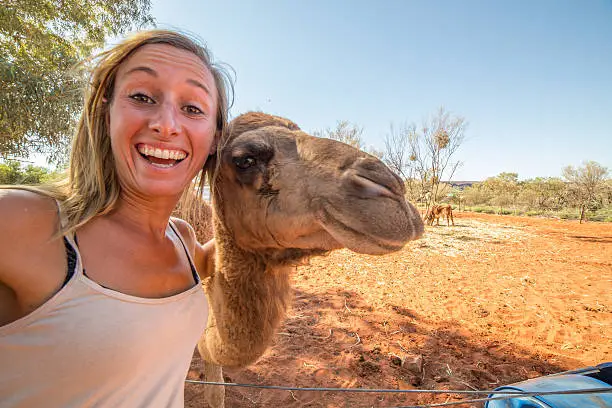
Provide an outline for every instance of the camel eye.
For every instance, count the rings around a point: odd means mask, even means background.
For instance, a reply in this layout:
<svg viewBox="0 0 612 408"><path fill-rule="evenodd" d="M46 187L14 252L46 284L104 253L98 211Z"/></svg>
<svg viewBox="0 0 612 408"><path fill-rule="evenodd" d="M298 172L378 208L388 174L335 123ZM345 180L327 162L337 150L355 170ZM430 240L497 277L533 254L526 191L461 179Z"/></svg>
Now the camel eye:
<svg viewBox="0 0 612 408"><path fill-rule="evenodd" d="M237 168L244 170L248 169L256 164L256 159L251 156L245 156L241 157L237 157L233 159L233 161Z"/></svg>

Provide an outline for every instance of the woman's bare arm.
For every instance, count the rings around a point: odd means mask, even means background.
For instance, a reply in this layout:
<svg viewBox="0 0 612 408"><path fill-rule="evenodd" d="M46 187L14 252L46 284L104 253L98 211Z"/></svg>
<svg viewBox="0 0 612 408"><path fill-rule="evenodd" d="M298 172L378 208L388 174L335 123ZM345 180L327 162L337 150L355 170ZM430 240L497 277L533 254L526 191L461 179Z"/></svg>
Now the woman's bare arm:
<svg viewBox="0 0 612 408"><path fill-rule="evenodd" d="M41 305L59 289L66 275L66 263L62 239L53 239L58 230L57 207L52 199L29 191L0 189L0 326L15 320L29 313Z"/></svg>

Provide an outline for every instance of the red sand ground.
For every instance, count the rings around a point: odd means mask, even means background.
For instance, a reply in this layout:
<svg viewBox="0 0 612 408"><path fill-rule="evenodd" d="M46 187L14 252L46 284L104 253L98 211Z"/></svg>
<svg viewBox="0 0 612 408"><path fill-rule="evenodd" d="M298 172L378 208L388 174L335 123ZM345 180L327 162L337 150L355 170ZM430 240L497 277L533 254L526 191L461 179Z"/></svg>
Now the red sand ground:
<svg viewBox="0 0 612 408"><path fill-rule="evenodd" d="M308 387L354 387L408 389L488 389L534 377L612 360L612 225L597 223L580 224L570 221L463 213L456 213L456 227L427 227L425 239L411 243L401 252L381 257L359 255L343 250L311 261L310 265L298 268L294 277L295 301L274 343L257 363L245 369L225 371L226 381L231 382ZM462 400L460 395L437 395L355 394L276 391L227 387L226 407L390 407ZM186 389L186 407L206 407L201 385L187 384ZM200 360L196 353L189 378L200 379Z"/></svg>

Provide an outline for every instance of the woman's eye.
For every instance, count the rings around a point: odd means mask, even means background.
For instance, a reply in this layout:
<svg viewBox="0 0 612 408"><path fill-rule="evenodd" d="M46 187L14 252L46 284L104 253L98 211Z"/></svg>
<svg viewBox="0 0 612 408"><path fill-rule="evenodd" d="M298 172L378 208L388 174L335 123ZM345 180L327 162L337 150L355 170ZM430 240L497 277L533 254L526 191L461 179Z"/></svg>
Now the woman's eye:
<svg viewBox="0 0 612 408"><path fill-rule="evenodd" d="M152 104L156 102L153 99L146 95L141 93L137 93L130 96L130 98L139 102L147 103L148 104Z"/></svg>
<svg viewBox="0 0 612 408"><path fill-rule="evenodd" d="M203 112L203 111L197 107L192 105L187 105L189 106L185 106L183 109L186 113L195 115L204 113Z"/></svg>

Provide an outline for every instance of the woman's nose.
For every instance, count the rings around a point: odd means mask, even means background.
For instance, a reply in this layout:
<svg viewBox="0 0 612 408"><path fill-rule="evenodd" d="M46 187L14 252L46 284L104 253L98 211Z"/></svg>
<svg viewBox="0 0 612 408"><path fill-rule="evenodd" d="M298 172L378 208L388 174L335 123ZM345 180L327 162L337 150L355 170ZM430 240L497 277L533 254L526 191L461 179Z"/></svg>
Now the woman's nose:
<svg viewBox="0 0 612 408"><path fill-rule="evenodd" d="M176 136L180 131L179 112L177 112L176 108L168 104L161 104L157 110L156 115L152 118L149 128L163 137L169 137Z"/></svg>

